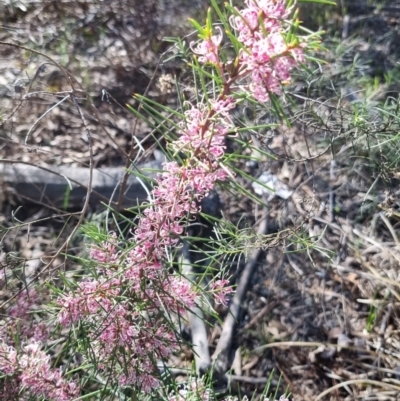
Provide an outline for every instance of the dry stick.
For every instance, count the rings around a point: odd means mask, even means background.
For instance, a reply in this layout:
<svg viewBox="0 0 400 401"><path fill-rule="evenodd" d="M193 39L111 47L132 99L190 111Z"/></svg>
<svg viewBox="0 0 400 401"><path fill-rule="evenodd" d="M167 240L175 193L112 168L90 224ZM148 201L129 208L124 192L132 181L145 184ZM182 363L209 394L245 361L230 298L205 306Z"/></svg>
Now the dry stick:
<svg viewBox="0 0 400 401"><path fill-rule="evenodd" d="M31 133L35 128L40 121L44 118L54 109L61 104L70 97L69 94L48 109L38 118L30 128L25 138L25 141L24 143L26 146Z"/></svg>
<svg viewBox="0 0 400 401"><path fill-rule="evenodd" d="M39 51L23 46L19 44L1 41L0 40L0 45L8 47L12 47L17 48L21 50L29 51L33 53L41 56L47 59L52 64L59 68L67 78L73 91L76 90L72 82L72 78L68 71L57 62L49 56ZM23 96L19 103L11 113L8 117L7 117L1 122L0 126L3 126L5 122L9 120L19 109L22 105L22 104L25 99ZM34 77L31 81L28 88L28 93L31 88L41 69L46 63L43 63L37 70Z"/></svg>
<svg viewBox="0 0 400 401"><path fill-rule="evenodd" d="M272 381L267 377L251 377L240 375L230 375L230 374L225 376L232 382L240 382L254 384L266 384L270 382L272 385L277 386L279 380L273 379ZM163 364L158 364L158 368L161 373L163 373L166 371L173 376L188 376L192 373L191 369L177 368L171 367L167 365ZM390 369L390 373L397 373Z"/></svg>
<svg viewBox="0 0 400 401"><path fill-rule="evenodd" d="M82 209L80 217L76 225L66 240L63 244L51 258L51 260L45 265L43 269L32 278L26 286L11 296L4 302L0 305L0 309L4 308L7 305L24 291L39 278L41 274L45 273L52 265L56 259L68 246L72 238L78 230L83 221L85 217L86 212L88 208L91 191L93 172L93 156L92 139L90 130L87 125L81 109L74 95L71 93L70 95L74 104L77 108L86 131L88 140L90 159L89 165L90 167L90 171L89 180L87 188L87 194L84 205Z"/></svg>
<svg viewBox="0 0 400 401"><path fill-rule="evenodd" d="M230 361L229 355L230 353L234 334L237 322L238 322L241 308L243 302L247 287L261 252L261 248L257 247L252 252L250 258L246 264L238 285L236 291L235 295L231 303L228 314L225 320L220 338L217 345L214 355L216 371L220 374L224 374L228 369ZM262 219L257 232L257 236L266 234L267 230L268 210L264 206Z"/></svg>
<svg viewBox="0 0 400 401"><path fill-rule="evenodd" d="M63 67L56 61L52 58L44 53L18 44L8 42L0 41L0 45L5 46L17 48L23 50L28 51L41 56L47 59L52 64L59 68L62 72L67 78L72 89L71 95L76 93L80 93L86 95L90 105L94 111L103 130L111 141L115 144L117 148L125 157L127 154L121 147L108 131L106 130L101 118L100 114L94 105L87 93L80 84L73 76L69 74L68 70ZM17 107L13 111L0 125L1 126L14 115L21 106L23 101L25 98L24 96ZM45 64L42 64L37 71L34 77L30 83L28 90L28 93L41 68ZM82 119L82 112L78 110L79 115ZM80 89L76 89L74 83L80 87ZM86 131L88 128L86 122L85 123Z"/></svg>
<svg viewBox="0 0 400 401"><path fill-rule="evenodd" d="M319 342L295 341L286 341L284 342L279 342L271 343L258 347L252 351L255 353L260 353L267 349L272 348L279 348L302 347L323 347L339 349L345 349L354 352L358 352L362 351L362 352L375 357L378 355L378 351L373 351L365 348L361 348L356 346L346 346L339 344Z"/></svg>
<svg viewBox="0 0 400 401"><path fill-rule="evenodd" d="M386 218L385 214L382 212L377 215L383 220L389 231L392 236L397 248L399 249L400 247L400 242L398 238L394 228L387 217Z"/></svg>
<svg viewBox="0 0 400 401"><path fill-rule="evenodd" d="M209 369L211 365L211 360L209 350L206 326L205 325L204 316L202 310L199 306L196 305L190 309L189 316L189 321L191 329L192 343L196 366L196 372L198 376L204 375ZM193 283L195 282L196 278L190 258L188 243L184 242L182 252L182 257L181 261L183 270L183 275L188 280Z"/></svg>
<svg viewBox="0 0 400 401"><path fill-rule="evenodd" d="M134 132L136 131L137 121L137 116L135 122L135 126L133 129L131 137L132 137L132 142L131 149L128 155L125 151L124 154L126 158L125 172L121 178L115 186L108 203L109 208L113 202L116 206L117 211L122 207L122 202L121 195L124 195L125 190L127 183L129 170L131 169L133 162L130 161L133 156L133 152L138 146L143 149L142 145L151 135L151 133L144 138L140 141L137 141L136 145L133 145ZM123 107L112 95L107 92L105 92L109 98L111 98L119 107ZM116 202L113 201L115 195L117 191L121 185L121 190ZM92 103L92 107L97 114L98 111ZM144 92L146 93L149 88L150 83Z"/></svg>
<svg viewBox="0 0 400 401"><path fill-rule="evenodd" d="M118 143L114 137L109 133L104 124L101 116L99 112L92 101L91 100L90 96L86 96L90 106L94 112L98 120L94 120L99 123L101 128L105 133L110 140L116 147L123 157L127 157L127 154L123 148Z"/></svg>
<svg viewBox="0 0 400 401"><path fill-rule="evenodd" d="M262 317L269 314L275 307L277 304L277 302L275 301L270 301L266 306L261 309L254 318L252 318L250 322L243 327L243 330L247 330L251 328L258 322L259 322Z"/></svg>
<svg viewBox="0 0 400 401"><path fill-rule="evenodd" d="M78 181L74 179L67 177L64 175L56 171L34 163L16 160L10 159L0 159L0 166L2 164L1 163L14 164L21 164L38 168L39 169L47 172L54 175L65 178L66 182L70 182L75 184L80 187L86 189L88 189L87 185L85 185ZM94 195L95 194L101 199L105 202L108 202L109 200L107 197L96 191L93 191Z"/></svg>
<svg viewBox="0 0 400 401"><path fill-rule="evenodd" d="M324 391L317 396L314 401L317 401L321 399L326 395L330 393L339 388L344 387L348 385L353 384L368 385L366 384L374 385L376 386L385 388L385 387L398 391L400 391L400 387L392 384L380 381L365 379L352 379L354 380L350 380L343 382L337 384Z"/></svg>

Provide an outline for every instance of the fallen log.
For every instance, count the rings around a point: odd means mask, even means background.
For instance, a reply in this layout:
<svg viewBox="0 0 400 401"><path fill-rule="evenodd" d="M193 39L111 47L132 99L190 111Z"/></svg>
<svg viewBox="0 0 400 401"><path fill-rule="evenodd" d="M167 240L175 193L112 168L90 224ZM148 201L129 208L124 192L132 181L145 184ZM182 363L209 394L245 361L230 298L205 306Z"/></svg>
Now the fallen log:
<svg viewBox="0 0 400 401"><path fill-rule="evenodd" d="M59 209L70 209L81 208L87 194L90 172L90 168L85 168L65 166L38 166L27 163L13 163L9 161L0 160L0 189L20 204L25 205L32 203L40 204ZM93 173L90 198L89 202L90 206L96 209L103 203L114 206L119 197L122 179L125 172L124 167L106 167L93 169ZM133 168L136 174L130 174L127 183L123 198L122 208L134 207L148 198L148 194L145 182L155 177L161 169L161 164L157 162L150 162Z"/></svg>

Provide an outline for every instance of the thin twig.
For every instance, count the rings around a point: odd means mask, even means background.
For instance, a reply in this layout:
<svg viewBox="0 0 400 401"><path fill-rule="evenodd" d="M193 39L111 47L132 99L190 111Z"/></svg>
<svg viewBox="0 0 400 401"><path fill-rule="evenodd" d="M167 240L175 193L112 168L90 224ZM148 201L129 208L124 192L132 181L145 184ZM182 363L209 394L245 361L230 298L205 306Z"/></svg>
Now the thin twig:
<svg viewBox="0 0 400 401"><path fill-rule="evenodd" d="M383 212L382 212L377 215L383 220L383 221L387 227L395 242L397 247L400 248L400 242L394 228Z"/></svg>
<svg viewBox="0 0 400 401"><path fill-rule="evenodd" d="M333 386L319 394L313 401L317 401L321 399L326 395L330 393L339 388L344 387L351 384L360 384L364 385L367 384L374 385L380 387L385 387L398 391L400 391L400 387L387 383L380 381L365 379L352 379L354 380L350 380L343 382L339 383Z"/></svg>
<svg viewBox="0 0 400 401"><path fill-rule="evenodd" d="M73 88L74 90L73 80L72 82L72 77L66 69L60 64L51 57L39 51L20 45L20 44L1 41L0 40L0 45L5 46L17 48L23 50L28 51L41 56L45 58L50 61L50 63L54 65L60 69L67 78L72 89ZM77 82L76 79L75 82Z"/></svg>
<svg viewBox="0 0 400 401"><path fill-rule="evenodd" d="M30 135L30 134L34 129L39 122L45 117L54 109L61 104L71 96L69 94L66 96L58 102L48 109L33 123L28 132L25 138L25 144L26 146Z"/></svg>
<svg viewBox="0 0 400 401"><path fill-rule="evenodd" d="M0 309L4 308L7 305L14 299L19 296L22 291L24 291L32 284L43 274L49 269L57 258L68 246L71 240L78 230L84 219L89 206L89 202L91 191L92 182L93 174L93 154L92 139L90 130L87 125L81 109L78 103L73 94L70 94L71 98L73 102L77 108L82 121L86 131L88 142L90 159L89 163L90 169L89 180L87 188L87 193L83 207L78 221L76 225L66 240L63 244L51 258L51 260L45 265L43 269L38 273L27 283L25 287L18 291L4 302L0 305Z"/></svg>
<svg viewBox="0 0 400 401"><path fill-rule="evenodd" d="M132 163L133 163L132 159L134 154L135 147L133 144L136 131L138 123L138 117L136 116L131 136L132 138L131 148L127 156L125 168L126 169L121 184L121 188L118 199L117 204L117 210L121 207L123 197L126 187L128 179L129 173L129 169ZM146 96L155 77L159 67L161 61L161 57L157 63L155 67L154 71L148 84L144 92L143 96ZM139 106L139 112L142 107L142 100Z"/></svg>
<svg viewBox="0 0 400 401"><path fill-rule="evenodd" d="M250 258L246 264L230 306L229 311L224 323L221 335L216 348L214 355L216 371L220 374L225 373L229 367L230 361L229 355L230 355L233 339L237 323L239 319L241 308L247 288L249 282L261 252L261 248L257 247L252 252ZM259 228L256 236L266 234L268 224L268 211L265 206Z"/></svg>
<svg viewBox="0 0 400 401"><path fill-rule="evenodd" d="M1 41L0 40L0 45L8 47L13 47L22 50L29 51L33 53L41 56L49 60L49 63L54 65L61 70L68 80L71 87L72 91L76 90L74 86L72 81L72 77L67 70L63 67L59 63L49 56L39 51L23 46L19 44ZM26 100L25 96L23 96L18 104L10 114L5 118L1 121L0 126L2 126L11 118L12 118L22 105L24 100ZM30 82L27 92L29 92L35 80L46 63L43 63L37 70L33 78Z"/></svg>

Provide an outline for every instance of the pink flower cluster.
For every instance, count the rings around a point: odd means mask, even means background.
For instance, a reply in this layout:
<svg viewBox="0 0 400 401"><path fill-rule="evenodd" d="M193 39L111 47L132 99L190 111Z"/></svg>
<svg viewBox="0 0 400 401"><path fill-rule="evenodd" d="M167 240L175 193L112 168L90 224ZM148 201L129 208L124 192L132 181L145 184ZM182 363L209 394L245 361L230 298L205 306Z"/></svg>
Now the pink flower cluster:
<svg viewBox="0 0 400 401"><path fill-rule="evenodd" d="M245 0L246 8L237 11L238 15L231 16L230 21L231 25L238 33L238 39L244 46L239 55L240 68L237 69L238 73L235 78L250 76L251 80L249 89L255 99L261 102L267 102L270 98L270 93L282 94L282 86L290 82L290 72L297 65L305 60L302 49L304 45L297 43L286 43L284 34L285 26L284 19L288 17L291 10L286 7L284 0ZM220 28L218 34L202 41L195 47L191 44L192 51L202 56L198 60L203 63L209 62L217 66L221 72L222 64L219 55L219 47L222 41L222 33Z"/></svg>
<svg viewBox="0 0 400 401"><path fill-rule="evenodd" d="M193 155L199 160L209 163L209 166L216 171L220 171L217 161L225 154L225 138L228 133L233 130L233 124L229 118L229 113L236 105L235 98L226 96L221 99L211 100L209 105L205 105L201 104L196 107L191 106L189 110L185 112L185 123L181 123L182 132L180 138L171 145L175 151L182 151L188 154ZM208 188L207 192L212 188Z"/></svg>
<svg viewBox="0 0 400 401"><path fill-rule="evenodd" d="M76 383L65 381L58 370L52 370L50 366L50 359L40 348L40 344L48 339L49 335L46 323L37 319L41 317L38 305L41 301L40 296L33 287L23 290L10 304L7 309L6 317L0 327L0 399L7 401L30 399L33 395L44 397L49 400L72 400L78 396L79 390ZM26 344L21 346L18 344Z"/></svg>
<svg viewBox="0 0 400 401"><path fill-rule="evenodd" d="M90 251L90 258L102 264L107 264L114 263L118 258L118 254L116 250L117 248L117 238L115 233L111 233L107 241L103 241L100 246L92 245Z"/></svg>
<svg viewBox="0 0 400 401"><path fill-rule="evenodd" d="M120 274L118 278L111 276L116 273L103 267L104 275L97 280L89 280L81 282L75 292L64 295L57 300L58 304L61 308L58 318L63 327L79 322L83 322L91 342L91 350L101 371L108 374L122 386L134 385L147 392L158 385L158 381L153 360L162 360L170 355L177 342L169 326L156 317L166 297L165 307L172 311L177 311L176 298L183 294L188 294L189 300L192 301L192 288L180 288L188 284L176 280L167 288L169 292L167 298L162 292L158 297L155 290L150 288L152 283L147 283L146 287L140 288L135 281L122 276L122 269L127 268L127 262L123 258L116 260Z"/></svg>
<svg viewBox="0 0 400 401"><path fill-rule="evenodd" d="M236 106L233 98L226 96L213 102L208 106L191 107L185 113L185 121L181 125L181 136L170 145L175 151L185 153L187 158L181 167L175 162L164 163L164 173L159 174L157 184L152 193L152 203L144 210L134 234L136 245L127 257L128 264L125 276L136 281L135 289L138 289L139 279L144 276L148 279L159 278L158 273L161 269L162 262L167 259L168 249L177 245L179 240L179 236L183 233L189 217L199 212L199 201L206 196L214 187L218 180L223 181L226 177L226 172L220 167L219 160L224 154L224 138L233 127L228 117L228 112ZM177 300L177 305L193 306L196 294L185 284L186 280L179 276L173 276L164 282L163 290Z"/></svg>
<svg viewBox="0 0 400 401"><path fill-rule="evenodd" d="M231 16L231 25L239 32L238 40L247 47L251 47L255 40L265 38L265 32L269 33L280 29L282 20L289 16L290 10L286 9L285 0L245 0L244 3L248 6L245 8L237 11L241 16ZM264 26L259 26L261 22ZM264 29L264 32L260 30Z"/></svg>
<svg viewBox="0 0 400 401"><path fill-rule="evenodd" d="M217 27L218 35L212 35L208 39L203 41L195 47L191 43L191 48L194 53L200 55L199 62L204 63L210 62L216 64L219 60L219 48L222 41L223 37L222 31L220 27Z"/></svg>
<svg viewBox="0 0 400 401"><path fill-rule="evenodd" d="M103 312L108 316L114 307L113 299L116 299L120 292L119 287L121 282L117 279L100 278L99 280L93 280L80 282L78 285L79 290L75 293L64 294L63 296L58 299L58 304L61 308L58 318L60 323L65 326L73 323L77 323L79 320L88 316L95 316Z"/></svg>
<svg viewBox="0 0 400 401"><path fill-rule="evenodd" d="M185 112L187 122L181 124L181 134L178 140L171 145L174 150L186 154L187 158L181 166L174 162L165 163L163 172L159 175L148 206L139 219L133 237L133 247L126 251L118 250L116 237L113 233L108 240L91 248L90 255L99 265L100 278L80 282L76 290L57 299L60 309L58 320L64 327L81 321L88 331L92 350L100 367L122 386L134 385L147 392L158 386L154 361L164 360L175 351L179 343L166 314L181 315L195 305L198 294L192 284L178 273L172 274L162 266L168 261L170 248L177 246L189 218L200 211L199 201L213 189L217 180L225 180L226 172L219 166L219 160L224 154L224 139L233 127L227 114L235 105L233 98L225 97L211 102L209 106L191 107ZM224 295L227 291L220 281L213 289L217 300L226 304Z"/></svg>
<svg viewBox="0 0 400 401"><path fill-rule="evenodd" d="M42 321L38 321L38 313L33 313L38 310L39 295L34 288L28 288L19 293L19 294L7 308L7 314L8 318L4 325L0 326L0 338L4 340L7 344L14 345L16 341L16 332L18 336L18 342L29 341L46 341L49 336L47 324Z"/></svg>
<svg viewBox="0 0 400 401"><path fill-rule="evenodd" d="M5 376L0 379L0 396L1 400L12 400L21 399L22 394L43 397L49 400L60 401L69 401L78 397L80 389L76 383L71 381L69 382L63 379L59 370L51 369L49 357L42 351L40 343L31 343L23 346L20 353L0 339L0 374Z"/></svg>
<svg viewBox="0 0 400 401"><path fill-rule="evenodd" d="M234 292L234 290L229 285L229 281L225 279L218 279L211 284L211 289L214 294L215 299L215 303L218 304L222 305L225 307L229 306L228 305L228 301L229 301L228 295Z"/></svg>
<svg viewBox="0 0 400 401"><path fill-rule="evenodd" d="M246 8L238 12L230 21L244 47L230 74L224 72L224 65L220 60L221 28L216 36L211 35L191 50L200 55L199 62L215 64L221 73L223 85L220 95L214 100L195 106L188 104L183 121L179 125L179 138L171 144L171 150L184 156L182 164L171 162L165 163L149 199L149 203L138 220L129 249L118 249L116 236L112 235L100 245L91 247L90 255L99 265L99 277L81 282L75 291L60 297L57 302L60 307L59 322L64 326L79 323L87 330L91 343L91 354L96 360L95 366L108 375L112 382L124 386L136 385L144 391L149 392L158 385L155 363L158 359L163 361L175 351L179 343L170 320L172 316L179 316L197 303L198 294L195 287L177 272L168 271L165 266L171 266L170 250L179 246L179 240L192 216L200 212L200 202L214 187L217 181L224 181L228 171L222 167L221 160L225 152L225 137L235 129L229 114L237 104L231 93L233 84L239 79L251 76L250 90L256 99L262 102L267 101L270 93L280 93L282 85L290 80L290 70L303 59L301 46L286 43L283 20L289 14L282 0L246 0ZM228 305L227 295L232 291L225 279L218 279L209 287L217 304Z"/></svg>
<svg viewBox="0 0 400 401"><path fill-rule="evenodd" d="M240 55L240 62L243 70L251 73L251 79L250 90L255 98L262 103L269 100L269 93L282 94L281 86L290 82L290 71L299 63L304 62L304 58L301 45L285 43L283 19L287 17L290 11L286 8L284 0L245 0L247 7L239 11L240 16L231 16L231 26L238 31L238 38L245 46Z"/></svg>

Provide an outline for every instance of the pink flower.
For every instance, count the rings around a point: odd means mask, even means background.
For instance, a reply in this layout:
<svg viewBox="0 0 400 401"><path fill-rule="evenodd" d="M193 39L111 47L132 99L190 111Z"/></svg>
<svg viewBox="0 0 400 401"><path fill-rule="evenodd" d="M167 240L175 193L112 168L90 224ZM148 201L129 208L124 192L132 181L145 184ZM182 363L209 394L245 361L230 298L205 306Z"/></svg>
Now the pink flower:
<svg viewBox="0 0 400 401"><path fill-rule="evenodd" d="M34 330L33 337L32 335L33 340L40 342L46 341L49 337L49 332L47 327L45 323L41 322L42 323L35 324L34 326Z"/></svg>
<svg viewBox="0 0 400 401"><path fill-rule="evenodd" d="M34 306L37 299L37 294L35 289L31 288L24 290L18 295L16 304L11 307L8 312L9 315L15 318L23 319L28 317L30 311Z"/></svg>
<svg viewBox="0 0 400 401"><path fill-rule="evenodd" d="M189 281L182 277L168 277L163 284L163 289L164 293L160 295L163 302L164 307L169 310L174 311L181 314L185 312L185 308L192 308L195 304L196 293L193 288Z"/></svg>
<svg viewBox="0 0 400 401"><path fill-rule="evenodd" d="M16 350L2 342L0 345L0 374L4 374L8 375L6 380L12 383L10 390L20 393L24 392L35 396L44 397L51 400L69 401L79 396L79 386L74 382L68 382L64 380L58 370L51 369L50 364L50 359L41 349L40 343L31 343L23 346L21 354L17 354Z"/></svg>
<svg viewBox="0 0 400 401"><path fill-rule="evenodd" d="M200 63L207 63L207 62L215 64L219 64L219 47L221 43L223 38L223 34L221 28L217 26L218 34L211 36L207 39L199 43L195 48L194 46L194 42L191 43L190 46L193 52L200 55L199 60Z"/></svg>
<svg viewBox="0 0 400 401"><path fill-rule="evenodd" d="M118 255L116 249L117 237L115 233L110 233L108 240L101 243L100 246L91 245L90 258L104 264L109 263L116 262Z"/></svg>
<svg viewBox="0 0 400 401"><path fill-rule="evenodd" d="M79 294L77 295L71 293L58 298L57 302L61 309L58 318L61 324L65 326L79 321L92 314L95 314L101 311L108 312L112 309L113 301L119 294L118 287L120 283L118 279L110 280L103 278L99 281L95 280L79 282Z"/></svg>
<svg viewBox="0 0 400 401"><path fill-rule="evenodd" d="M290 10L286 9L284 0L257 0L257 2L252 0L244 1L248 7L238 11L241 16L231 16L230 20L231 26L239 32L238 38L246 47L251 47L256 40L264 36L263 32L265 31L270 32L279 28L282 20L288 16ZM263 27L260 26L260 21L262 21Z"/></svg>
<svg viewBox="0 0 400 401"><path fill-rule="evenodd" d="M233 288L229 286L228 287L229 281L225 279L221 279L223 280L217 280L212 283L211 286L216 304L220 304L226 307L228 306L228 302L229 300L228 295L234 292Z"/></svg>
<svg viewBox="0 0 400 401"><path fill-rule="evenodd" d="M225 152L224 140L226 135L233 129L233 124L229 119L228 114L236 105L235 100L231 97L225 97L227 98L210 101L211 109L207 109L203 106L193 107L185 112L187 123L181 125L182 133L179 139L172 144L174 150L179 151L187 152L194 155L200 160L205 162L220 159Z"/></svg>
<svg viewBox="0 0 400 401"><path fill-rule="evenodd" d="M157 176L157 184L152 191L149 204L137 222L133 235L134 247L125 253L116 251L116 235L91 249L91 258L101 263L104 275L96 280L87 280L79 283L76 292L64 295L57 300L60 310L58 318L63 326L83 322L89 331L93 353L102 366L111 376L112 380L124 385L136 385L148 393L159 384L152 363L153 359L165 359L177 348L178 342L170 325L160 324L165 318L165 313L181 314L196 304L197 292L188 280L176 274L170 274L162 266L168 259L169 248L178 246L179 238L184 232L188 219L200 210L199 202L213 189L217 181L226 179L226 172L218 164L225 151L224 138L234 128L228 113L237 105L232 97L225 96L205 106L192 107L185 112L187 123L180 124L181 136L171 146L188 157L181 166L174 162L164 163L164 171ZM118 279L114 278L115 270L109 268L110 264L118 270ZM216 47L220 41L213 38L213 42Z"/></svg>
<svg viewBox="0 0 400 401"><path fill-rule="evenodd" d="M11 375L15 373L18 368L17 363L17 354L14 348L6 344L3 339L0 338L0 372L1 372L7 375Z"/></svg>
<svg viewBox="0 0 400 401"><path fill-rule="evenodd" d="M233 16L230 21L233 28L237 30L239 34L238 38L243 42L246 47L240 54L241 69L251 75L250 93L260 102L265 102L269 100L271 92L278 95L282 93L281 86L290 82L290 71L299 63L304 61L304 56L302 51L303 45L288 45L285 41L284 36L283 19L287 17L290 10L286 9L284 0L245 0L247 7L239 12L240 16Z"/></svg>

